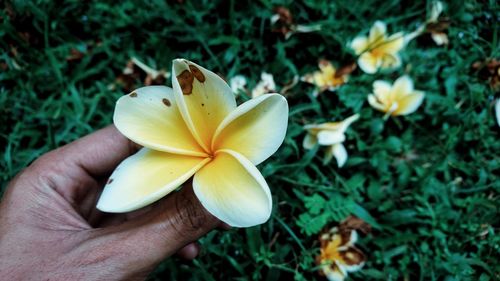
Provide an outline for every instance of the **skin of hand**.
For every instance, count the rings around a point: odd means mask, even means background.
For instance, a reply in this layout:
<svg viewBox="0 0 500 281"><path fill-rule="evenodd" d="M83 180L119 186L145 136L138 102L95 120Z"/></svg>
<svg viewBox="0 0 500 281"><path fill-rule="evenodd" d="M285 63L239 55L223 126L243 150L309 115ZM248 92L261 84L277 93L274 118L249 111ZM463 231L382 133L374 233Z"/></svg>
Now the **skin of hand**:
<svg viewBox="0 0 500 281"><path fill-rule="evenodd" d="M0 276L6 280L143 280L164 259L176 253L184 258L193 259L200 250L194 241L216 227L221 226L221 222L207 212L196 198L190 184L149 206L137 211L125 214L104 214L95 209L96 202L109 175L120 162L137 151L138 147L120 134L114 126L109 126L74 142L45 154L16 176L9 184L0 204Z"/></svg>

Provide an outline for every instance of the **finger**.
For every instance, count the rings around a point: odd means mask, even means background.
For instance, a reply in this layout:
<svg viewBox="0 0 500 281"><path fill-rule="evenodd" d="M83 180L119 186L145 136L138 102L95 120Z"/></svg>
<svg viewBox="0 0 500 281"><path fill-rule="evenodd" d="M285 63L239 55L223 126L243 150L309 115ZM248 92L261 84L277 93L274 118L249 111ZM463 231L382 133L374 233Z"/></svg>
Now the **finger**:
<svg viewBox="0 0 500 281"><path fill-rule="evenodd" d="M211 215L201 204L195 196L192 186L186 185L181 190L170 195L153 206L152 210L147 213L138 216L129 221L117 226L106 228L101 230L102 238L106 240L105 244L112 243L112 247L108 247L118 251L112 255L121 256L125 263L135 267L134 270L140 271L146 268L152 268L158 263L177 252L189 244L197 240L203 235L220 225L220 221Z"/></svg>
<svg viewBox="0 0 500 281"><path fill-rule="evenodd" d="M127 157L136 152L139 148L134 143L128 140L112 125L107 127L46 154L33 163L26 171L27 174L35 175L35 178L41 181L31 185L48 186L54 189L62 196L76 209L86 218L92 217L93 221L101 215L98 213L94 214L90 213L95 209L95 202L102 189L102 177L109 175L118 164Z"/></svg>
<svg viewBox="0 0 500 281"><path fill-rule="evenodd" d="M107 175L112 172L119 163L129 156L138 151L138 146L126 138L118 131L114 125L110 125L93 133L73 142L58 149L53 152L55 154L54 158L59 159L67 159L76 164L91 175L97 177Z"/></svg>
<svg viewBox="0 0 500 281"><path fill-rule="evenodd" d="M187 245L180 249L177 253L177 255L183 259L187 260L191 260L195 258L196 258L200 251L200 247L198 243L196 242L194 242Z"/></svg>

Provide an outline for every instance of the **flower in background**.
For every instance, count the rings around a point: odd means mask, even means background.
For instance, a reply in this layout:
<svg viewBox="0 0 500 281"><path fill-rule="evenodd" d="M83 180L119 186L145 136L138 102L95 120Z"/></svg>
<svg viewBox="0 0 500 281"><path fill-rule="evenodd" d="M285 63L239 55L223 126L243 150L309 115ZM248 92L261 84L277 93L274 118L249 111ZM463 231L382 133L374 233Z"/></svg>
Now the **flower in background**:
<svg viewBox="0 0 500 281"><path fill-rule="evenodd" d="M275 14L272 15L271 20L271 24L273 28L272 32L282 33L286 40L290 38L293 34L298 33L308 33L322 30L321 29L321 25L307 25L295 24L291 12L286 8L282 6L278 6L280 7L275 8Z"/></svg>
<svg viewBox="0 0 500 281"><path fill-rule="evenodd" d="M425 33L429 33L432 39L438 46L445 45L449 45L449 40L446 31L450 27L450 22L448 18L439 18L443 10L443 5L441 1L434 1L431 5L430 15L424 24L419 27L418 29L411 33L406 36L406 40L407 42Z"/></svg>
<svg viewBox="0 0 500 281"><path fill-rule="evenodd" d="M335 227L320 235L320 245L321 243L320 254L316 260L320 268L320 273L325 276L331 281L341 281L345 279L349 273L359 271L364 265L366 258L362 251L355 247L358 237L356 230L350 229L344 229Z"/></svg>
<svg viewBox="0 0 500 281"><path fill-rule="evenodd" d="M245 92L246 90L247 81L245 77L242 75L236 75L230 79L229 84L234 94L238 96L239 92Z"/></svg>
<svg viewBox="0 0 500 281"><path fill-rule="evenodd" d="M480 79L489 81L490 87L495 91L500 91L500 60L492 58L489 58L482 61L477 61L472 64L472 69L476 71Z"/></svg>
<svg viewBox="0 0 500 281"><path fill-rule="evenodd" d="M393 68L401 66L401 59L398 53L405 45L405 39L402 32L399 32L388 36L385 23L380 21L376 21L369 32L369 36L357 36L351 43L351 47L359 57L357 62L361 69L365 72L370 74L375 73L382 68Z"/></svg>
<svg viewBox="0 0 500 281"><path fill-rule="evenodd" d="M120 163L111 176L98 201L97 208L102 211L117 213L133 211L155 202L175 190L192 177L193 192L206 210L222 221L232 226L247 227L263 223L271 216L272 200L269 188L264 178L255 166L267 159L278 149L285 137L288 120L288 106L285 98L278 94L263 95L237 106L232 90L224 80L214 73L192 62L182 59L175 59L172 66L172 89L161 85L140 88L118 100L113 117L114 124L124 136L143 147L140 151Z"/></svg>
<svg viewBox="0 0 500 281"><path fill-rule="evenodd" d="M261 79L252 91L252 98L255 98L267 93L277 92L276 91L276 86L273 75L262 71L261 75Z"/></svg>
<svg viewBox="0 0 500 281"><path fill-rule="evenodd" d="M317 124L305 125L303 129L307 130L307 134L303 142L303 147L306 149L311 149L318 144L322 146L328 146L325 153L324 160L324 164L328 163L335 157L339 168L342 167L347 160L348 155L343 143L346 139L345 132L350 125L355 121L359 119L359 115L356 114L340 122L329 122L316 125Z"/></svg>
<svg viewBox="0 0 500 281"><path fill-rule="evenodd" d="M444 45L448 45L449 43L448 37L445 31L449 28L450 23L448 19L444 18L439 19L439 17L443 10L443 5L441 1L434 1L432 4L430 16L426 23L426 31L430 33L433 40L438 46Z"/></svg>
<svg viewBox="0 0 500 281"><path fill-rule="evenodd" d="M342 73L335 68L330 61L326 60L320 60L318 65L320 70L312 73L309 73L300 78L303 81L315 85L317 89L314 92L314 96L317 96L318 94L327 90L333 91L339 87L343 84L347 82L349 76L347 72Z"/></svg>
<svg viewBox="0 0 500 281"><path fill-rule="evenodd" d="M414 88L413 81L409 77L405 75L396 80L393 85L385 81L378 80L373 83L373 94L368 95L368 102L373 108L386 113L386 118L390 115L394 116L411 114L422 104L424 97L424 92L415 90Z"/></svg>

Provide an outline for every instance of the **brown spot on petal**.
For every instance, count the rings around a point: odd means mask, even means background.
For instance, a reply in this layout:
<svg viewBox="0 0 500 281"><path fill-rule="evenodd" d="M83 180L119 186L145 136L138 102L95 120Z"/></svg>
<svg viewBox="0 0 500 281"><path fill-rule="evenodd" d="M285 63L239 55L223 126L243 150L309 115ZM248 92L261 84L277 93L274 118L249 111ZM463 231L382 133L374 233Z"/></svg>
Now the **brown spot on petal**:
<svg viewBox="0 0 500 281"><path fill-rule="evenodd" d="M366 259L365 255L358 249L354 247L350 247L345 251L343 251L339 252L339 253L343 260L347 265L358 265L364 262Z"/></svg>
<svg viewBox="0 0 500 281"><path fill-rule="evenodd" d="M194 76L198 81L202 83L205 82L205 77L203 73L195 66L193 65L189 65L189 68Z"/></svg>
<svg viewBox="0 0 500 281"><path fill-rule="evenodd" d="M171 105L170 99L169 101L167 98L163 98L162 100L163 104L164 104L168 107L172 106Z"/></svg>
<svg viewBox="0 0 500 281"><path fill-rule="evenodd" d="M177 75L177 79L184 95L189 95L192 93L194 76L193 75L189 70L184 70L181 74Z"/></svg>
<svg viewBox="0 0 500 281"><path fill-rule="evenodd" d="M129 96L133 98L137 97L138 96L136 92L132 92Z"/></svg>
<svg viewBox="0 0 500 281"><path fill-rule="evenodd" d="M112 177L111 179L110 177L107 182L107 184L111 184L113 181Z"/></svg>

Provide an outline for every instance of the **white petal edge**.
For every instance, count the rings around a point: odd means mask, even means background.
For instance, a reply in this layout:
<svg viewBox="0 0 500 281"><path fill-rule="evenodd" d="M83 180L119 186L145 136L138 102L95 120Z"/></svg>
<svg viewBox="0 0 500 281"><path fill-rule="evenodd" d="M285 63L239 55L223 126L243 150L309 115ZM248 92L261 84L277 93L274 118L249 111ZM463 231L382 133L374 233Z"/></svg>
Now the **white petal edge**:
<svg viewBox="0 0 500 281"><path fill-rule="evenodd" d="M369 95L368 96L368 103L374 108L379 111L385 112L385 105L382 104L378 102L376 96L372 94L371 94Z"/></svg>
<svg viewBox="0 0 500 281"><path fill-rule="evenodd" d="M420 107L423 102L425 96L424 92L419 91L415 91L411 94L407 95L403 97L398 100L398 108L391 114L396 115L406 115L410 114L414 112Z"/></svg>
<svg viewBox="0 0 500 281"><path fill-rule="evenodd" d="M303 148L309 150L313 148L318 142L316 137L311 134L307 133L305 137L304 136L303 144Z"/></svg>
<svg viewBox="0 0 500 281"><path fill-rule="evenodd" d="M198 199L207 211L222 221L233 227L249 227L261 224L267 221L271 215L272 207L272 197L267 183L264 178L255 166L247 159L242 155L234 151L228 150L219 150L211 164L217 165L216 161L220 154L225 154L234 159L248 174L243 176L251 177L262 190L263 194L254 194L255 190L251 191L241 192L242 186L236 186L232 189L224 189L224 192L234 192L230 194L223 195L223 197L229 195L229 198L215 198L222 194L215 195L210 193L216 189L215 186L204 186L210 184L204 181L203 177L212 176L218 177L211 169L217 170L217 166L207 166L202 169L194 176L193 183L194 192ZM211 184L221 186L223 182L222 180L227 180L227 177L219 177L217 182ZM228 175L232 175L231 171L226 170L222 168L218 173ZM247 202L231 202L234 200L242 200ZM258 196L262 197L258 199L253 198L249 199L253 196ZM256 200L251 202L245 200ZM235 199L238 194L239 199Z"/></svg>
<svg viewBox="0 0 500 281"><path fill-rule="evenodd" d="M334 157L335 157L339 168L343 167L345 164L347 160L348 156L347 151L344 146L343 144L334 144L331 149L332 149L332 153Z"/></svg>
<svg viewBox="0 0 500 281"><path fill-rule="evenodd" d="M160 199L180 186L196 173L203 166L211 160L208 158L204 158L172 154L161 152L143 148L138 152L124 160L115 170L110 177L110 179L105 187L97 204L97 209L105 212L118 213L133 211L148 205ZM183 169L179 171L180 161L184 161ZM145 194L144 189L149 189Z"/></svg>
<svg viewBox="0 0 500 281"><path fill-rule="evenodd" d="M288 123L288 104L286 99L280 94L265 94L252 99L240 105L223 120L214 134L211 146L213 152L217 149L228 149L236 151L246 157L256 166L268 158L277 151L283 142L286 134ZM244 118L246 114L250 114L252 110L260 110L259 105L265 106L267 102L272 103L268 105L274 110L267 116L261 115L256 117L254 122L249 127L245 127L246 122L241 126L236 128L230 127L237 124L240 117ZM225 133L225 130L234 130L234 132L230 132L221 140L221 135ZM268 121L263 124L258 122Z"/></svg>
<svg viewBox="0 0 500 281"><path fill-rule="evenodd" d="M380 67L381 61L380 59L373 57L373 55L369 52L365 52L359 57L357 61L359 66L364 72L369 74L373 74L377 72L379 67Z"/></svg>
<svg viewBox="0 0 500 281"><path fill-rule="evenodd" d="M320 131L317 136L318 140L318 143L325 146L343 142L345 140L345 136L343 130L331 131L323 130L325 131Z"/></svg>

